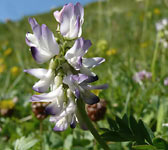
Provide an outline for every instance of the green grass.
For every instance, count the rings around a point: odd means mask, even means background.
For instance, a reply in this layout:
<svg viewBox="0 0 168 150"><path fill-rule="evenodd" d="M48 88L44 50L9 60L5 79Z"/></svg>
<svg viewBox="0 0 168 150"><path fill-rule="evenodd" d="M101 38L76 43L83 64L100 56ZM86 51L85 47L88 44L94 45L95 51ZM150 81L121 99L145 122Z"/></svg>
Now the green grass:
<svg viewBox="0 0 168 150"><path fill-rule="evenodd" d="M164 78L168 76L168 60L167 62L168 55L167 51L163 56L161 48L159 45L155 71L156 73L156 79L154 83L153 80L145 81L143 87L133 81L132 78L135 72L145 69L151 72L151 66L156 40L156 34L155 23L161 19L168 17L168 6L164 0L145 0L137 3L135 0L108 0L104 2L97 2L90 4L85 7L85 21L83 27L83 38L91 40L93 45L89 50L87 55L88 57L97 56L102 56L106 58L106 62L93 70L99 75L99 81L95 84L108 83L110 88L100 93L100 97L107 101L107 112L106 117L108 116L112 117L117 114L121 117L124 113L131 114L138 118L142 118L155 133L157 135L161 135L168 140L168 128L162 127L162 123L168 122L167 111L168 113L168 88L163 85ZM3 130L2 135L0 135L0 147L12 147L12 143L17 138L24 136L34 136L39 139L39 122L34 118L21 124L20 119L33 114L32 113L28 100L33 91L31 88L36 79L22 73L23 69L42 66L36 64L32 58L28 47L25 42L25 34L32 31L28 22L28 17L24 17L23 19L17 22L12 22L10 21L4 24L0 24L0 58L4 58L6 66L7 66L5 72L0 74L0 100L11 98L15 95L20 99L15 108L13 116L9 118L0 117L0 122L4 122L0 126ZM83 149L92 149L93 143L92 137L88 132L84 132L78 128L73 131L69 129L63 133L59 133L57 134L52 132L50 124L47 119L43 123L44 125L43 138L45 150L57 148L61 150L63 146L70 143L65 143L64 139L72 137L66 135L73 135L73 140L72 149L75 150L75 147L80 146L86 147ZM40 24L47 24L50 29L55 33L56 27L56 22L53 16L53 11L43 14L34 16ZM120 150L124 150L129 149L126 143L112 143L113 149ZM13 76L10 72L10 68L13 66L17 66L21 69L19 75ZM13 51L12 54L5 57L3 54L5 50L10 47ZM115 49L117 53L109 56L106 54L109 49ZM108 123L104 120L97 123L101 127L106 127ZM40 145L38 142L32 150L40 149ZM160 14L153 13L159 8ZM8 45L4 46L5 41L8 41ZM104 42L105 48L103 48L102 39ZM82 140L84 144L80 145ZM163 59L167 60L164 63Z"/></svg>

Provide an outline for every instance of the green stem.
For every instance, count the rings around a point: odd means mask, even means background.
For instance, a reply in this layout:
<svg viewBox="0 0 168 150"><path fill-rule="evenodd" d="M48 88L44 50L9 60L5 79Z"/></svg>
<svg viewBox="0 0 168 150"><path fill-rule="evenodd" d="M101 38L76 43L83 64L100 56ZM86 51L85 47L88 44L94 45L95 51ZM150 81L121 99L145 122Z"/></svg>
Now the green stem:
<svg viewBox="0 0 168 150"><path fill-rule="evenodd" d="M158 34L157 33L156 43L154 52L152 62L151 68L152 76L152 80L155 81L155 68L157 56L158 52L159 40L160 39Z"/></svg>
<svg viewBox="0 0 168 150"><path fill-rule="evenodd" d="M40 138L41 142L40 140L41 150L43 150L43 137L42 139L43 135L42 137L43 133L43 123L41 119L40 122Z"/></svg>
<svg viewBox="0 0 168 150"><path fill-rule="evenodd" d="M98 133L97 131L91 122L85 110L85 105L83 101L84 100L78 99L77 102L78 113L79 113L82 119L82 121L84 121L86 123L87 127L95 138L100 145L104 150L109 150L109 147L108 146Z"/></svg>
<svg viewBox="0 0 168 150"><path fill-rule="evenodd" d="M144 40L144 35L146 34L147 24L147 18L148 20L147 15L149 4L149 0L146 0L145 3L144 17L142 31L142 35L140 40L141 44ZM140 52L143 59L144 61L145 59L145 57L144 48L140 48Z"/></svg>
<svg viewBox="0 0 168 150"><path fill-rule="evenodd" d="M161 76L162 78L165 74L165 73L166 67L165 69L166 65L165 67L166 64L165 53L166 55L165 51L165 47L162 47L162 56L161 61L162 59L161 67L162 65L161 70Z"/></svg>

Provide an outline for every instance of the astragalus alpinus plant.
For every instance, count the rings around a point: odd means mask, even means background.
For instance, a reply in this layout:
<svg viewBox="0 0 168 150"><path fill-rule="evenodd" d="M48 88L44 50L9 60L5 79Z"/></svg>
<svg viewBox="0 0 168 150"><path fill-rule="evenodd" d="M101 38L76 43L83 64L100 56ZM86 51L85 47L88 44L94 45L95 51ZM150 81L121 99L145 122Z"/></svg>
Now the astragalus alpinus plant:
<svg viewBox="0 0 168 150"><path fill-rule="evenodd" d="M58 24L56 31L56 38L54 35L44 23L40 26L34 18L29 18L29 22L31 26L33 33L26 33L26 42L30 49L33 57L38 64L42 64L50 61L48 69L41 68L29 69L24 71L38 78L40 80L34 84L33 89L35 91L43 94L33 95L30 100L32 102L48 102L49 104L45 110L47 114L51 115L50 121L55 123L54 131L65 131L69 126L74 129L76 125L79 121L80 126L85 129L89 129L95 138L105 150L109 148L99 135L94 127L90 121L85 111L85 103L91 105L99 102L99 98L89 90L98 89L103 89L107 88L107 84L95 86L89 84L98 80L98 76L90 70L105 61L105 59L100 57L88 58L83 57L87 52L90 46L92 45L90 40L86 40L81 37L82 33L82 25L84 22L84 10L82 6L78 3L75 5L69 3L62 8L61 11L55 11L54 16Z"/></svg>

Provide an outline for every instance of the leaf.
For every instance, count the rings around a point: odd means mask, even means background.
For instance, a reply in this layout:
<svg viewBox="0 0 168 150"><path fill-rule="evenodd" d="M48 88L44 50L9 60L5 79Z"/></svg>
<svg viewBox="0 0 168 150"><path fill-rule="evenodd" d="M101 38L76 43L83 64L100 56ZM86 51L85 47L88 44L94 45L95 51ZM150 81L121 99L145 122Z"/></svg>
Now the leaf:
<svg viewBox="0 0 168 150"><path fill-rule="evenodd" d="M132 135L132 133L129 127L129 125L124 121L126 120L123 120L118 117L116 117L116 121L118 124L120 128L120 130L124 130L128 135Z"/></svg>
<svg viewBox="0 0 168 150"><path fill-rule="evenodd" d="M109 124L110 128L110 129L115 131L119 129L116 123L113 119L109 118L107 120Z"/></svg>
<svg viewBox="0 0 168 150"><path fill-rule="evenodd" d="M111 131L109 129L105 128L101 128L99 129L106 132Z"/></svg>
<svg viewBox="0 0 168 150"><path fill-rule="evenodd" d="M21 138L16 140L14 144L14 150L27 150L34 146L38 141L37 139L32 139L32 137L26 137L28 138L23 137Z"/></svg>
<svg viewBox="0 0 168 150"><path fill-rule="evenodd" d="M112 131L108 132L107 132L101 135L104 140L109 141L117 142L121 142L130 141L128 139L120 136L118 132Z"/></svg>
<svg viewBox="0 0 168 150"><path fill-rule="evenodd" d="M153 138L153 143L155 147L156 145L157 150L159 149L160 150L167 150L168 148L168 143L164 140L161 138L155 138L154 140Z"/></svg>
<svg viewBox="0 0 168 150"><path fill-rule="evenodd" d="M142 120L139 120L138 125L141 130L141 132L143 136L144 140L145 138L147 142L152 145L153 143L152 144L152 139L149 132L148 133L149 129L147 131L147 128L144 124Z"/></svg>
<svg viewBox="0 0 168 150"><path fill-rule="evenodd" d="M132 146L133 149L138 150L157 150L156 147L155 147L151 145L135 145L137 146Z"/></svg>
<svg viewBox="0 0 168 150"><path fill-rule="evenodd" d="M159 106L159 108L157 118L157 125L156 130L157 132L161 132L162 130L162 126L164 118L165 112L165 107L164 106L166 105L162 104Z"/></svg>
<svg viewBox="0 0 168 150"><path fill-rule="evenodd" d="M73 136L72 135L68 135L64 141L64 149L66 150L70 150L72 146L73 142Z"/></svg>
<svg viewBox="0 0 168 150"><path fill-rule="evenodd" d="M135 137L135 139L138 145L139 144L142 145L140 144L145 144L145 142L142 133L141 135L141 130L140 130L137 122L133 116L130 116L130 126L133 133Z"/></svg>

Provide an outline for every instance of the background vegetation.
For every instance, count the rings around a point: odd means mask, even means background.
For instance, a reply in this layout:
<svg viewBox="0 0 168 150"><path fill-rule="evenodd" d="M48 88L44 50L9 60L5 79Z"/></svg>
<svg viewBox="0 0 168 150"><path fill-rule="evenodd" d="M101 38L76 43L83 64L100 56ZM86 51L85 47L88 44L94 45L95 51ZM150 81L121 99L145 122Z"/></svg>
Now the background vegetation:
<svg viewBox="0 0 168 150"><path fill-rule="evenodd" d="M163 81L168 75L168 56L167 49L163 52L161 46L158 47L158 52L155 70L156 80L149 79L140 84L136 83L133 79L134 74L139 71L144 70L151 72L151 65L155 48L157 31L155 25L160 20L168 17L168 0L107 0L97 2L90 4L85 7L85 21L83 27L83 38L91 40L93 45L88 52L87 56L101 56L106 58L106 62L94 70L99 76L99 83L108 83L110 87L106 90L98 93L101 98L106 100L107 104L107 112L104 120L94 123L98 128L108 128L107 117L114 118L116 115L121 117L125 114L132 115L137 119L141 118L152 130L156 136L161 137L168 141L168 127L161 125L168 122L168 87L164 86ZM5 24L0 24L0 110L6 109L11 111L10 115L4 116L1 112L0 121L0 149L8 150L11 149L22 150L26 149L39 150L52 150L56 149L61 150L85 150L100 149L94 140L91 134L87 131L83 131L78 127L73 130L69 128L66 132L56 133L52 131L53 124L48 121L48 118L42 121L36 119L32 111L29 99L33 92L31 88L36 79L23 73L23 70L28 68L39 67L32 58L25 41L25 34L32 31L28 22L28 17L26 17L17 22L13 22L7 19ZM53 16L53 9L50 12L34 16L40 24L45 23L50 29L56 33L56 22ZM109 145L115 150L130 150L129 142L118 143L109 141ZM18 147L25 145L28 147ZM18 99L16 103L16 98Z"/></svg>

